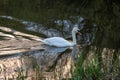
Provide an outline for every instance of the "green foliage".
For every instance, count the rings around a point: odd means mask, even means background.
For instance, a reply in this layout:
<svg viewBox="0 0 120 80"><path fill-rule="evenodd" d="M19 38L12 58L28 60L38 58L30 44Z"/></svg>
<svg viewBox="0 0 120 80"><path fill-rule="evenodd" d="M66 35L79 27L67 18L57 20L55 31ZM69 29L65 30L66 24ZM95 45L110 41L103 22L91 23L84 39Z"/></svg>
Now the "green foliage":
<svg viewBox="0 0 120 80"><path fill-rule="evenodd" d="M84 67L82 61L83 63L82 59L83 61L82 56L79 56L78 61L76 67L76 69L74 73L73 78L75 80L82 80L84 75Z"/></svg>
<svg viewBox="0 0 120 80"><path fill-rule="evenodd" d="M73 79L76 80L85 80L83 79L87 80L91 80L95 79L95 80L99 78L100 74L100 69L98 60L97 56L94 56L92 59L92 60L87 59L85 62L86 63L83 63L82 58L82 57L81 55L78 59L78 61L76 65L76 69L75 70Z"/></svg>
<svg viewBox="0 0 120 80"><path fill-rule="evenodd" d="M96 55L92 57L94 58L91 60L86 60L86 65L84 69L85 74L87 79L92 79L90 80L97 79L98 79L100 74L100 69L98 59Z"/></svg>
<svg viewBox="0 0 120 80"><path fill-rule="evenodd" d="M107 54L106 58L107 59L102 58L102 61L100 61L98 60L100 56L96 55L98 54L93 54L92 58L90 59L88 58L83 61L82 57L83 57L82 55L79 57L77 62L75 71L72 73L73 77L73 80L108 80L113 78L118 79L119 79L120 75L119 76L120 72L119 73L120 69L120 60L119 56L120 54L118 53L114 53L115 56L116 54L116 58L113 58L113 62L112 63L110 58L112 56L108 55ZM107 56L111 56L109 57L107 57ZM109 52L107 53L109 54ZM104 53L103 55L105 55Z"/></svg>
<svg viewBox="0 0 120 80"><path fill-rule="evenodd" d="M24 74L24 72L23 68L20 68L18 71L18 75L16 79L19 80L25 80L26 79L28 74L26 70L26 74Z"/></svg>

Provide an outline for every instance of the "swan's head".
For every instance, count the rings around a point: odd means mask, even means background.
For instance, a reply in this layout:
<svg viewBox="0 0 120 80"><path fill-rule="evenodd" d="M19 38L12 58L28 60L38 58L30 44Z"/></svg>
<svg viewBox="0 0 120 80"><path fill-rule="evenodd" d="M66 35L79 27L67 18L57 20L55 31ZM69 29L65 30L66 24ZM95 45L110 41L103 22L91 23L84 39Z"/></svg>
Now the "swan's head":
<svg viewBox="0 0 120 80"><path fill-rule="evenodd" d="M77 34L75 33L81 34L79 28L78 27L74 27L72 31L72 33L74 33Z"/></svg>

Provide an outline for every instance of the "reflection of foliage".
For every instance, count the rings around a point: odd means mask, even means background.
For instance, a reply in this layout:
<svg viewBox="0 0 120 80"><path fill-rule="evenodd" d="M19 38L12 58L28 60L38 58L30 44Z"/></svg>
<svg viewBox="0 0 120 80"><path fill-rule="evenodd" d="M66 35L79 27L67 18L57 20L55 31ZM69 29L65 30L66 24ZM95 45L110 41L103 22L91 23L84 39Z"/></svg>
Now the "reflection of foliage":
<svg viewBox="0 0 120 80"><path fill-rule="evenodd" d="M0 15L4 14L13 16L24 19L31 20L36 22L41 23L48 26L55 26L52 22L57 19L61 19L62 20L68 18L68 20L70 16L76 16L80 15L84 17L85 18L90 19L92 23L96 23L99 29L98 28L97 38L95 43L98 44L100 43L101 45L100 46L108 45L109 44L113 42L116 45L111 45L115 47L115 48L120 46L116 44L119 44L120 39L120 35L117 34L119 34L120 26L119 28L120 22L120 1L116 0L68 0L70 1L62 0L33 0L35 1L29 0L15 0L14 2L11 0L0 0Z"/></svg>
<svg viewBox="0 0 120 80"><path fill-rule="evenodd" d="M109 45L106 47L110 46L108 47L113 47L113 45L115 49L116 48L120 46L118 45L116 45L120 43L119 42L120 36L118 35L119 33L120 26L119 28L120 23L119 20L120 16L118 16L120 13L118 11L119 6L120 8L119 3L120 2L116 2L111 0L112 1L108 0L104 1L105 0L101 0L101 3L98 3L97 1L97 0L95 1L99 4L97 7L97 4L96 5L96 10L94 15L93 22L94 20L96 24L97 23L99 30L97 34L97 38L98 37L96 41L96 43L102 45L100 46L104 46ZM98 36L99 34L99 38ZM115 44L112 44L113 43Z"/></svg>
<svg viewBox="0 0 120 80"><path fill-rule="evenodd" d="M14 29L18 31L26 33L35 35L40 36L41 36L43 35L41 35L38 33L30 31L26 31L25 29L25 25L21 24L19 21L9 20L11 19L0 18L0 26L3 26L8 27L12 29ZM6 31L5 33L7 33ZM9 34L11 34L10 32ZM2 32L3 32L3 31L2 30ZM44 37L44 34L43 36Z"/></svg>
<svg viewBox="0 0 120 80"><path fill-rule="evenodd" d="M4 6L0 8L0 10L4 10L4 12L6 12L11 15L15 15L19 17L19 14L22 18L26 17L24 18L28 17L31 18L35 18L35 14L37 19L37 17L44 19L49 19L64 18L75 15L80 15L87 16L91 17L95 15L96 17L95 19L100 17L105 19L106 18L110 18L114 16L119 16L120 12L119 14L119 2L115 1L117 2L110 0L112 1L108 0L104 1L105 0L92 0L94 1L86 0L71 0L67 1L63 0L55 0L57 1L51 0L33 0L35 1L27 0L21 0L17 1L19 0L12 2L14 1L8 0L1 0L0 2L0 6ZM8 12L11 11L10 13ZM100 18L99 20L101 20Z"/></svg>

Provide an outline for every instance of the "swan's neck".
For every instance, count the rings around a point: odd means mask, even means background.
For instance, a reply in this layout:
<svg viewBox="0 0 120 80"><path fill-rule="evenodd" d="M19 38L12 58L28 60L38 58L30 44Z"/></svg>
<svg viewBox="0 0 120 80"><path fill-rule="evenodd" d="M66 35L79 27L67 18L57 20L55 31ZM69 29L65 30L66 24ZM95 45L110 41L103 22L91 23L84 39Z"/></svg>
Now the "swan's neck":
<svg viewBox="0 0 120 80"><path fill-rule="evenodd" d="M73 43L71 44L76 45L76 34L73 30L72 33Z"/></svg>

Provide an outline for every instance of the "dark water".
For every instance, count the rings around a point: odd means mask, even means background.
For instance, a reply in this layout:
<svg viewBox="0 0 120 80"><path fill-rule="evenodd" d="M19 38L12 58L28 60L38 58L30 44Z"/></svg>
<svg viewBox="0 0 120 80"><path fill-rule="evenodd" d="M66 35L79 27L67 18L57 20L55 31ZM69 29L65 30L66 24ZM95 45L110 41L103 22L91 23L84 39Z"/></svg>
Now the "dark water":
<svg viewBox="0 0 120 80"><path fill-rule="evenodd" d="M71 40L71 31L73 27L77 26L81 30L82 36L77 35L78 41L78 45L80 44L83 48L84 58L86 59L87 58L87 54L93 49L95 53L103 52L105 48L112 53L113 50L115 50L115 53L119 53L120 43L120 3L119 1L105 0L107 1L101 0L100 1L96 0L91 1L89 0L76 0L72 1L72 0L67 1L63 0L56 1L52 0L33 0L35 1L29 0L14 0L16 1L8 0L1 0L0 3L0 26L5 26L22 32L39 36L44 38L48 37L59 36ZM37 53L40 58L41 54L43 53L38 51L34 52L34 51L30 53ZM35 57L34 58L39 64L39 59ZM62 49L64 53L71 53L71 51L66 52ZM52 50L51 48L49 51L56 51L56 49ZM99 54L100 57L103 54ZM80 53L79 51L75 54ZM98 59L101 61L102 58ZM43 60L45 57L41 59ZM29 54L30 52L26 53ZM80 46L79 49L81 49ZM45 64L47 64L46 61ZM92 47L95 46L94 48ZM41 62L40 65L42 64Z"/></svg>
<svg viewBox="0 0 120 80"><path fill-rule="evenodd" d="M119 14L119 1L81 1L83 0L77 1L78 0L72 1L63 1L65 0L57 1L52 1L44 0L46 1L38 0L33 1L29 0L23 1L25 0L17 1L5 0L1 0L0 3L0 15L3 16L10 16L16 18L20 20L29 21L37 23L38 24L30 23L24 23L29 27L26 27L30 30L29 26L34 28L33 29L32 31L38 32L37 29L38 29L37 27L35 31L35 26L39 26L37 25L40 24L39 27L41 26L57 29L61 34L56 35L62 36L67 33L68 34L69 34L72 27L77 25L82 31L83 35L85 35L83 39L83 41L87 41L85 36L95 36L94 44L100 47L102 47L115 48L115 49L119 48L120 40L119 32L120 28L119 23L120 25ZM23 27L19 27L22 26L26 26L26 25L22 25L14 21L12 21L12 23L8 20L5 20L0 18L1 20L1 25L11 26L19 30L21 30L25 32ZM5 23L7 22L10 22L9 24ZM96 32L96 28L97 26L97 30ZM12 24L14 23L16 23L17 24ZM30 32L33 34L35 33ZM82 19L83 17L83 21Z"/></svg>

